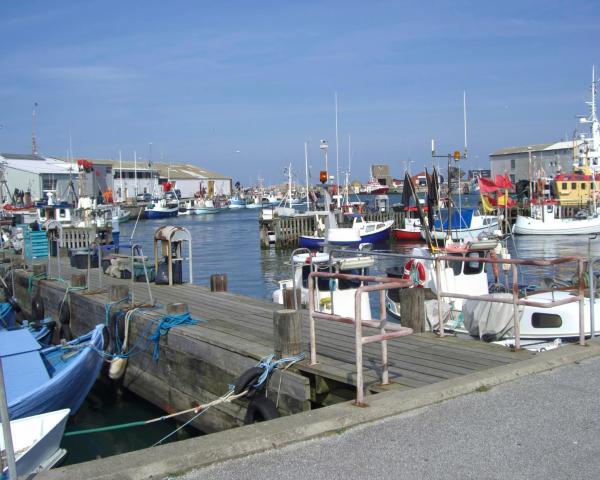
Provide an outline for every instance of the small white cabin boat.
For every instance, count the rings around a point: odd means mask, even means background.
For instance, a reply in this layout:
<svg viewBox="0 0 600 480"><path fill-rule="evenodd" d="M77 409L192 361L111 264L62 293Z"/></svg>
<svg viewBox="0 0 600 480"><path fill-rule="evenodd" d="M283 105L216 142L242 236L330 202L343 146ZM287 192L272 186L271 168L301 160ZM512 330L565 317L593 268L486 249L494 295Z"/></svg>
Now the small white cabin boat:
<svg viewBox="0 0 600 480"><path fill-rule="evenodd" d="M512 230L514 234L529 235L562 235L585 234L600 233L600 216L596 214L591 216L587 216L571 218L561 218L561 207L554 201L545 201L547 202L531 203L531 216L517 216L515 223Z"/></svg>
<svg viewBox="0 0 600 480"><path fill-rule="evenodd" d="M15 456L17 473L19 477L32 475L51 468L64 458L67 450L59 449L70 411L69 409L63 409L10 421L10 425ZM4 438L0 436L0 449L5 450ZM7 472L6 467L3 473Z"/></svg>

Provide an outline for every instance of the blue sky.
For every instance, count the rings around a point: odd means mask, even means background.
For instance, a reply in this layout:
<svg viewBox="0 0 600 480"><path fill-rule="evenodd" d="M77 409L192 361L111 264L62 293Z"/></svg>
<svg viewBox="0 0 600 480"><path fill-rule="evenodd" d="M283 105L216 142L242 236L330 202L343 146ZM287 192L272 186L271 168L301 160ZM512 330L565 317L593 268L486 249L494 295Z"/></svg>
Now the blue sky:
<svg viewBox="0 0 600 480"><path fill-rule="evenodd" d="M499 148L571 138L576 127L575 115L588 113L584 102L589 96L592 64L599 64L600 1L376 1L168 1L102 1L4 2L0 8L2 36L0 47L0 152L28 152L31 148L31 114L34 102L38 102L37 138L41 154L66 156L71 132L74 157L117 158L119 149L130 160L135 149L141 157L193 163L231 176L246 185L260 174L269 183L284 181L283 169L290 161L303 179L304 141L308 141L314 179L324 164L318 140L325 137L330 143L330 171L335 164L334 91L339 97L340 170L347 169L348 135L352 137L352 178L366 180L370 163L389 163L393 176L401 177L410 158L412 172L431 164L429 139L434 138L440 154L463 148L463 90L467 91L469 166L487 167L489 153Z"/></svg>

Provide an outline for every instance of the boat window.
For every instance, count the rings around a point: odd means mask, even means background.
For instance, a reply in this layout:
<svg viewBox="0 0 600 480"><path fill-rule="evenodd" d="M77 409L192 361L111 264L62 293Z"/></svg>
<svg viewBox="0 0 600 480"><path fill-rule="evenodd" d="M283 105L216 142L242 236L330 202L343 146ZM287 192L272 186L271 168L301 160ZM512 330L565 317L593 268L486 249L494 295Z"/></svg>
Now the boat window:
<svg viewBox="0 0 600 480"><path fill-rule="evenodd" d="M66 216L66 212L65 209L59 209L59 214L60 218L64 218Z"/></svg>
<svg viewBox="0 0 600 480"><path fill-rule="evenodd" d="M585 183L581 183L581 189L584 190L586 189L586 185Z"/></svg>
<svg viewBox="0 0 600 480"><path fill-rule="evenodd" d="M562 182L561 187L564 191L565 190L567 189L567 184L566 182Z"/></svg>
<svg viewBox="0 0 600 480"><path fill-rule="evenodd" d="M556 314L541 312L536 312L531 315L532 326L535 328L558 328L562 326L562 319L560 315Z"/></svg>
<svg viewBox="0 0 600 480"><path fill-rule="evenodd" d="M547 205L547 211L548 213L552 213L553 209L553 205Z"/></svg>
<svg viewBox="0 0 600 480"><path fill-rule="evenodd" d="M461 261L450 261L448 262L448 266L452 268L453 270L454 275L460 275L462 272L462 266L463 262ZM458 254L450 254L450 256L455 257L461 258L462 260L462 255Z"/></svg>
<svg viewBox="0 0 600 480"><path fill-rule="evenodd" d="M484 263L475 261L465 261L464 274L469 275L477 274L482 272L484 267ZM469 252L466 258L483 258L483 252Z"/></svg>
<svg viewBox="0 0 600 480"><path fill-rule="evenodd" d="M571 189L575 190L576 188L576 182L572 182L571 185Z"/></svg>
<svg viewBox="0 0 600 480"><path fill-rule="evenodd" d="M42 217L42 219L46 217L46 213L45 210L40 210L39 215L41 219Z"/></svg>

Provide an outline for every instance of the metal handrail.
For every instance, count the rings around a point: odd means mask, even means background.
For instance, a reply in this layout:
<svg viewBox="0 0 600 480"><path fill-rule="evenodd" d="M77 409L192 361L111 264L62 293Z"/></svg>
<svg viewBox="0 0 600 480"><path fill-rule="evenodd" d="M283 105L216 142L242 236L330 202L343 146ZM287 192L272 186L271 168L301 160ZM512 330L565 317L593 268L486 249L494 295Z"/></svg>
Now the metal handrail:
<svg viewBox="0 0 600 480"><path fill-rule="evenodd" d="M317 364L315 320L316 318L355 325L356 383L356 405L365 407L364 398L363 358L362 349L365 343L381 342L382 371L381 382L384 386L389 384L389 371L387 345L387 340L412 334L414 330L397 324L387 324L385 301L385 291L391 289L407 288L413 284L408 280L385 277L321 272L311 272L308 277L309 295L309 324L311 365ZM316 311L315 306L315 286L318 278L325 278L343 280L355 280L365 283L358 288L355 293L355 313L353 318ZM362 319L362 293L380 291L379 321ZM378 328L380 333L376 335L363 336L362 331L363 326ZM376 284L368 285L369 282L376 282Z"/></svg>

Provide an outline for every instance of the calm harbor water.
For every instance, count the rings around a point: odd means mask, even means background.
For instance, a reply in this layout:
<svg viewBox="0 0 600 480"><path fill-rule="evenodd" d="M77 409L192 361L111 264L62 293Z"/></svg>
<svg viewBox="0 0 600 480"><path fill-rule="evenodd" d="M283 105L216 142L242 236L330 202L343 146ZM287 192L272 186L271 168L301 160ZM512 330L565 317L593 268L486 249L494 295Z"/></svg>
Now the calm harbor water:
<svg viewBox="0 0 600 480"><path fill-rule="evenodd" d="M273 249L260 249L258 223L259 209L226 211L215 215L185 216L162 220L140 220L136 228L134 219L121 227L121 242L127 241L135 228L133 241L142 245L146 255L153 257L153 235L156 229L163 225L180 225L190 230L193 238L193 279L195 284L208 285L210 275L216 273L226 273L228 277L228 287L231 292L269 300L273 290L277 288L278 281L290 277L289 259L291 251L277 251ZM176 421L154 423L150 426L64 438L63 445L69 451L66 463L74 463L112 455L151 446L177 427ZM78 430L153 418L162 415L162 411L129 393L120 396L105 383L99 381L79 413L70 420L67 430ZM573 255L586 255L589 247L593 256L600 256L600 240L589 240L588 236L527 236L508 241L508 247L512 257L561 257ZM521 283L538 283L542 277L569 279L575 271L570 266L530 270L526 278L520 278ZM376 249L390 252L408 252L417 245L393 243L378 245ZM373 273L384 273L387 267L404 264L402 260L385 258L377 262ZM178 440L199 433L187 430L174 435L171 440ZM399 202L399 196L391 195L391 203ZM464 199L464 207L474 200ZM187 266L183 272L187 276Z"/></svg>

